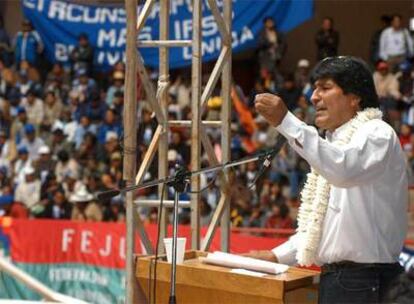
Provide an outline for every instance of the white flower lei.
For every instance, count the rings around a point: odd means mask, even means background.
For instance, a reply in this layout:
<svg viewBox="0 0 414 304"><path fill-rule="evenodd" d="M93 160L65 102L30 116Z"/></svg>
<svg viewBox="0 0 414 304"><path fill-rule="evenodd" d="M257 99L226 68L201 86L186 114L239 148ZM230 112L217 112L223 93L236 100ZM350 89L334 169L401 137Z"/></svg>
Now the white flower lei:
<svg viewBox="0 0 414 304"><path fill-rule="evenodd" d="M298 226L296 235L297 239L297 251L296 258L299 264L305 266L309 266L315 263L315 259L321 238L322 228L329 200L330 189L330 185L327 180L320 175L313 167L307 176L307 180L301 193L301 205L298 214ZM349 143L356 130L369 120L382 118L382 114L380 110L375 108L367 108L362 111L358 112L356 116L351 119L345 130L341 138L332 143L338 146L342 146Z"/></svg>

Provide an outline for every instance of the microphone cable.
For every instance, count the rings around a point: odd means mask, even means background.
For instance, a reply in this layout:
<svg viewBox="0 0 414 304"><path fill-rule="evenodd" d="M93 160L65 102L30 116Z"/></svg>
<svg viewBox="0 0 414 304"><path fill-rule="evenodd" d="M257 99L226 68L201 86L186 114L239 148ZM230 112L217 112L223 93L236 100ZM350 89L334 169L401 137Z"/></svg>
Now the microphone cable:
<svg viewBox="0 0 414 304"><path fill-rule="evenodd" d="M150 273L148 290L149 298L149 304L154 303L156 303L156 295L157 273L158 252L160 237L160 230L161 232L160 225L162 216L163 208L164 197L166 185L166 183L163 183L161 195L160 200L160 204L158 212L158 225L157 234L156 245L155 254L154 269L154 273L152 273L152 263L150 263L150 269L149 271ZM151 302L151 299L153 299L153 302ZM153 283L152 285L152 281L153 279Z"/></svg>
<svg viewBox="0 0 414 304"><path fill-rule="evenodd" d="M160 202L159 212L158 217L158 229L157 234L156 249L155 256L154 275L154 288L153 286L154 292L153 291L154 298L154 303L156 304L156 287L157 273L158 253L159 244L160 238L160 233L161 231L160 226L162 217L163 209L164 196L166 187L166 183L164 183L162 187Z"/></svg>

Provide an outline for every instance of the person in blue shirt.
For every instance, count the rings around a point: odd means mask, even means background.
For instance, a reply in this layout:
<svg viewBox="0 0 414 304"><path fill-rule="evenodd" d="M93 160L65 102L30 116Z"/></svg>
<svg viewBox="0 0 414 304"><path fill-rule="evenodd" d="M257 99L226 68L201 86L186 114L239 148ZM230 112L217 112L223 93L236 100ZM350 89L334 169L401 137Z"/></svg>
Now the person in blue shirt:
<svg viewBox="0 0 414 304"><path fill-rule="evenodd" d="M39 55L43 52L44 46L43 42L38 32L33 29L32 25L29 20L24 20L22 26L22 31L20 31L16 34L14 43L15 57L15 63L18 68L23 60L34 66L37 66L38 62Z"/></svg>
<svg viewBox="0 0 414 304"><path fill-rule="evenodd" d="M10 41L9 36L6 31L4 27L3 17L0 14L0 61L2 61L3 62L5 66L9 67L12 63L12 50L10 46Z"/></svg>
<svg viewBox="0 0 414 304"><path fill-rule="evenodd" d="M122 129L122 127L118 121L116 120L116 116L112 109L108 109L105 114L105 117L103 123L99 126L98 131L97 137L100 144L104 144L105 142L107 132L111 131L115 132L118 136L118 139L121 135Z"/></svg>

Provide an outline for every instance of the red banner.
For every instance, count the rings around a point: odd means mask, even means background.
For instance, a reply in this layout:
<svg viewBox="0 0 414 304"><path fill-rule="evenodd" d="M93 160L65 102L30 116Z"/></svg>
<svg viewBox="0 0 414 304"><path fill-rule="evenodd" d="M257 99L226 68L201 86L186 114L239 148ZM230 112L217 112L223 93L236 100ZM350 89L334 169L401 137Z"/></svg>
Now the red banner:
<svg viewBox="0 0 414 304"><path fill-rule="evenodd" d="M2 218L3 232L9 236L11 245L10 251L13 262L34 263L81 263L120 269L125 267L125 257L126 233L125 224L111 223L95 223L48 220L29 220ZM265 238L231 233L231 252L236 253L248 252L249 250L272 249L286 239ZM190 239L190 226L179 226L179 236L187 238L187 248L191 248ZM152 244L155 245L157 232L157 225L149 225L145 228ZM210 251L220 250L220 230L218 229L211 244ZM136 253L142 253L142 248L139 236L136 235ZM203 236L207 229L203 228L201 232ZM169 234L171 235L171 228Z"/></svg>

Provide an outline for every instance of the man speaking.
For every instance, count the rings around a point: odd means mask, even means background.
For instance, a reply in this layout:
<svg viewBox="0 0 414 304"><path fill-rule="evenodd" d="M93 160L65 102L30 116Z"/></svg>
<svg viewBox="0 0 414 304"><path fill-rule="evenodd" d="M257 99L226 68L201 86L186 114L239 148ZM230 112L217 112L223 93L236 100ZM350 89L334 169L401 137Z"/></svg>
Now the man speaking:
<svg viewBox="0 0 414 304"><path fill-rule="evenodd" d="M319 303L365 303L386 301L386 294L390 283L403 270L397 262L406 235L408 188L405 157L396 134L390 126L383 122L371 73L364 62L353 57L327 57L314 68L311 79L314 89L311 99L316 111L315 125L326 131L325 138L319 136L317 129L302 122L288 111L283 101L277 95L261 94L256 96L256 110L287 139L289 143L312 167L301 195L297 232L285 243L270 251L254 251L248 255L291 265L297 264L307 266L314 264L321 265Z"/></svg>

